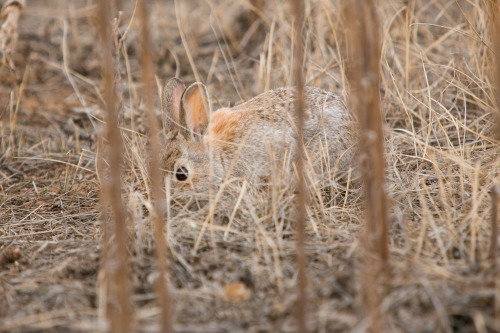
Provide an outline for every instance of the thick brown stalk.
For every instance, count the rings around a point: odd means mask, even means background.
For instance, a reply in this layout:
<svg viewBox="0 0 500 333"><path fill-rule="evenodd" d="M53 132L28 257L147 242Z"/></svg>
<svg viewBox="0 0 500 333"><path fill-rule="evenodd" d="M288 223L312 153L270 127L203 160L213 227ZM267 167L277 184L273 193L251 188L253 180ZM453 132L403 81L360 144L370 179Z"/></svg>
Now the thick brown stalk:
<svg viewBox="0 0 500 333"><path fill-rule="evenodd" d="M365 187L365 204L366 226L363 235L363 266L361 276L363 305L370 320L370 332L383 332L383 320L380 311L381 298L380 291L380 283L388 257L387 232L387 205L385 187L384 138L382 124L382 115L380 95L380 63L381 51L380 28L374 1L370 0L346 0L346 21L349 31L349 40L353 48L353 63L350 81L351 90L350 99L352 109L356 112L359 119L361 131L360 140L360 165Z"/></svg>
<svg viewBox="0 0 500 333"><path fill-rule="evenodd" d="M494 69L492 77L490 79L496 104L494 117L495 135L497 140L500 140L500 62L498 58L500 54L500 4L498 0L483 0L487 14L489 29L491 48L493 52L490 65ZM491 190L491 203L492 207L491 218L491 231L489 255L492 266L492 271L494 275L494 288L495 292L494 311L494 315L496 319L500 318L500 283L498 275L497 259L498 239L498 204L500 196L500 186L494 185Z"/></svg>
<svg viewBox="0 0 500 333"><path fill-rule="evenodd" d="M492 265L492 269L494 276L494 288L495 292L494 313L496 319L500 318L500 305L499 284L497 270L497 266L496 262L497 258L496 254L498 246L498 204L500 196L500 186L493 186L491 193L492 208L491 217L491 230L490 251L489 255Z"/></svg>
<svg viewBox="0 0 500 333"><path fill-rule="evenodd" d="M106 135L109 146L107 159L109 164L109 179L105 175L102 180L103 187L108 187L102 191L106 205L110 204L111 208L113 225L114 237L116 256L116 264L108 264L109 270L106 276L111 280L106 284L111 287L108 299L110 306L107 314L111 332L118 332L125 333L131 331L132 316L130 304L130 296L127 243L127 235L126 216L121 198L122 188L121 189L122 140L118 125L118 117L116 105L114 65L112 56L111 21L111 1L98 1L98 29L100 36L102 55L102 62L104 85L104 94L106 106Z"/></svg>
<svg viewBox="0 0 500 333"><path fill-rule="evenodd" d="M500 141L500 63L499 59L500 51L500 4L499 0L485 0L489 23L490 41L492 45L493 55L493 61L491 65L495 69L493 77L490 78L491 83L493 84L496 104L495 120L494 122L496 139Z"/></svg>
<svg viewBox="0 0 500 333"><path fill-rule="evenodd" d="M96 166L97 174L101 187L100 206L101 204L100 219L102 222L101 254L99 271L97 280L99 300L99 325L102 331L107 326L105 322L110 311L110 303L107 301L110 287L110 279L108 275L110 247L109 236L110 230L109 219L110 221L109 207L107 199L110 196L105 192L109 189L105 185L104 180L106 176L106 164L104 159L105 153L104 139L103 138L102 133L97 133L97 143Z"/></svg>
<svg viewBox="0 0 500 333"><path fill-rule="evenodd" d="M498 0L485 0L486 9L488 14L489 24L490 41L492 45L493 54L491 66L495 68L494 74L490 79L493 85L493 92L495 96L496 106L496 121L494 122L496 126L496 136L500 141L500 61L497 59L500 54L500 5ZM498 210L498 201L500 194L500 189L498 185L492 187L491 193L492 203L491 238L489 256L495 266L496 266L496 257L498 230L497 222Z"/></svg>
<svg viewBox="0 0 500 333"><path fill-rule="evenodd" d="M152 215L154 227L154 235L156 246L156 260L158 275L158 279L156 282L156 289L160 310L161 332L167 333L172 331L171 322L171 304L166 277L167 265L165 252L166 248L165 235L163 231L165 223L165 203L162 199L163 195L161 186L162 182L160 170L160 148L158 140L158 128L157 119L154 112L154 107L153 98L154 94L153 79L153 64L151 55L150 38L149 18L148 9L145 1L140 1L138 7L139 20L141 28L140 34L142 43L142 68L146 106L149 120L150 164L150 174L154 214Z"/></svg>
<svg viewBox="0 0 500 333"><path fill-rule="evenodd" d="M298 332L307 332L306 303L307 305L307 280L305 266L306 261L305 246L305 228L306 208L305 206L306 198L304 172L304 164L303 159L304 155L303 136L304 100L304 82L303 73L304 47L302 38L302 28L304 20L304 2L301 0L293 0L294 23L293 40L294 49L293 56L293 82L296 89L295 108L296 116L297 138L296 146L297 150L296 166L297 170L297 199L296 203L297 219L296 229L297 235L296 247L297 257L297 268L298 272L297 283L298 295L296 303L296 315Z"/></svg>

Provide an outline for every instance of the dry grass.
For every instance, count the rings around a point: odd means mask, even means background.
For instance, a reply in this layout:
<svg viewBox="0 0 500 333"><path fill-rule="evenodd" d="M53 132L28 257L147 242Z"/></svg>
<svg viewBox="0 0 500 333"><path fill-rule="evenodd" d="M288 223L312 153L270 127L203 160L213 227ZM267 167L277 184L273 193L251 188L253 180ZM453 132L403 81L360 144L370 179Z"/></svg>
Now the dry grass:
<svg viewBox="0 0 500 333"><path fill-rule="evenodd" d="M496 73L485 0L435 1L379 1L378 10L382 27L381 91L386 137L387 189L392 207L389 213L389 279L382 281L382 302L379 310L385 315L385 331L499 331L494 305L499 303L496 267L489 259L492 205L489 193L493 185L500 183L499 150L493 123L497 108L491 73ZM19 38L13 58L16 70L0 69L0 259L0 331L95 331L103 328L104 294L97 286L97 277L103 258L100 250L107 214L100 214L96 132L104 126L106 93L101 81L101 58L96 27L96 6L86 1L29 1L19 21ZM209 204L190 211L167 182L165 190L167 222L163 231L167 241L174 330L184 332L263 331L289 331L296 326L293 311L297 276L295 246L294 193L277 181L266 193L254 193L244 186L235 195L237 208L215 192ZM291 8L286 1L183 1L151 2L151 50L159 82L176 75L191 83L197 77L208 86L215 107L241 102L268 88L292 84L292 33ZM133 331L158 331L160 312L153 286L157 279L153 220L154 196L149 181L147 97L141 70L141 43L134 3L124 0L115 37L116 90L121 138L124 142L122 197L126 210ZM369 323L363 316L359 233L363 226L363 205L356 188L341 189L333 182L329 193L312 188L307 212L306 243L308 283L308 322L314 332L364 331ZM347 95L352 46L347 38L341 1L310 0L305 3L305 83ZM111 154L102 156L104 165L111 163Z"/></svg>
<svg viewBox="0 0 500 333"><path fill-rule="evenodd" d="M0 68L3 66L9 66L12 70L14 66L12 58L12 53L13 53L17 42L18 32L18 20L22 10L25 5L25 0L10 0L3 3L1 10L0 46L1 59L0 62Z"/></svg>

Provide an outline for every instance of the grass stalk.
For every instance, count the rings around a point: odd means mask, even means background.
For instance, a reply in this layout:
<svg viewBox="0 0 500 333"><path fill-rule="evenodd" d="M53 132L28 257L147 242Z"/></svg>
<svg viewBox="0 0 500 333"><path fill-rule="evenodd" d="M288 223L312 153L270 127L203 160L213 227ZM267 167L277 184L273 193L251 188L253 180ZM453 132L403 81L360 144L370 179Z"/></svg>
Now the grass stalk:
<svg viewBox="0 0 500 333"><path fill-rule="evenodd" d="M489 78L492 84L495 106L494 120L493 123L496 139L500 141L500 62L497 57L500 53L500 4L498 0L484 0L485 8L487 12L488 22L488 26L493 53L490 59L490 66L494 69L492 77ZM498 236L498 205L500 194L500 186L494 185L491 190L491 230L489 256L494 274L494 288L495 292L494 307L494 315L497 320L500 318L500 292L497 262Z"/></svg>
<svg viewBox="0 0 500 333"><path fill-rule="evenodd" d="M122 188L121 180L122 174L122 138L118 126L118 115L116 107L115 78L115 68L113 61L111 30L111 2L100 0L98 8L98 28L101 43L105 106L106 110L106 135L109 146L109 181L106 176L102 180L103 186L108 188L103 190L104 200L106 204L102 209L107 209L107 205L111 206L113 226L114 237L116 256L116 265L110 265L107 277L111 280L106 284L113 287L109 290L108 300L111 304L110 310L107 314L111 332L120 332L125 333L130 332L132 324L132 314L130 304L130 294L127 243L127 236L126 215L121 198Z"/></svg>
<svg viewBox="0 0 500 333"><path fill-rule="evenodd" d="M304 76L303 72L304 54L304 47L302 37L302 30L304 19L304 2L300 0L293 0L294 27L293 34L293 83L296 88L295 104L297 136L296 147L297 153L296 164L298 181L297 179L296 224L296 228L297 238L296 242L297 264L298 277L297 278L297 286L298 296L296 302L296 310L297 328L299 332L307 332L307 320L306 316L307 294L307 281L305 265L306 261L305 246L305 237L306 201L304 169L303 121L304 117Z"/></svg>
<svg viewBox="0 0 500 333"><path fill-rule="evenodd" d="M380 59L381 55L380 26L374 1L349 0L345 3L346 15L346 20L353 51L353 63L350 84L351 89L350 100L352 108L356 112L360 122L360 163L365 189L365 207L366 223L365 230L362 234L363 253L362 282L362 302L370 321L369 327L371 332L382 332L384 325L380 307L382 301L379 289L380 278L388 259L387 232L387 205L385 189L384 135L382 125L382 113L380 95Z"/></svg>
<svg viewBox="0 0 500 333"><path fill-rule="evenodd" d="M98 328L99 332L105 332L107 329L107 319L110 303L106 300L108 299L110 278L108 278L108 267L109 263L108 258L111 251L109 239L110 229L110 225L109 207L106 202L107 194L104 192L108 189L102 185L101 192L100 203L101 207L100 214L100 219L102 222L101 228L102 228L101 246L102 252L100 260L100 266L97 278L98 309ZM104 160L105 150L104 139L101 132L97 134L97 145L96 164L97 176L100 184L103 184L106 172L105 162Z"/></svg>
<svg viewBox="0 0 500 333"><path fill-rule="evenodd" d="M500 140L500 62L498 59L500 52L500 1L496 0L483 0L487 14L488 22L488 28L490 36L491 50L493 51L491 55L490 66L494 69L492 77L489 78L491 83L493 84L494 100L496 102L495 109L495 118L494 125L495 135L497 140Z"/></svg>
<svg viewBox="0 0 500 333"><path fill-rule="evenodd" d="M166 278L167 272L167 259L165 254L166 248L165 235L163 231L165 223L166 209L162 191L162 182L160 170L160 147L158 139L158 135L159 131L157 118L154 112L154 90L153 65L151 53L150 36L149 14L146 2L142 1L138 5L138 15L141 28L140 33L142 45L142 69L146 106L149 122L150 161L150 175L154 214L153 215L154 233L153 233L156 245L156 264L159 278L156 284L156 290L161 313L159 317L162 332L168 333L172 331L171 322L171 302Z"/></svg>

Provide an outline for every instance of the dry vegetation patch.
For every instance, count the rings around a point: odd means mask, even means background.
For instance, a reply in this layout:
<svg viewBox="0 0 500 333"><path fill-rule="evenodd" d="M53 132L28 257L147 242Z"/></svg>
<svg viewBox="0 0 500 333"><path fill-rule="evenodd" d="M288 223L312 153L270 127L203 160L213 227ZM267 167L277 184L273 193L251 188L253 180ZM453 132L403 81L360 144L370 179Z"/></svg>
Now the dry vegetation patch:
<svg viewBox="0 0 500 333"><path fill-rule="evenodd" d="M384 280L382 309L386 314L387 331L436 332L499 331L500 323L495 314L496 269L488 259L491 211L490 188L499 182L499 148L493 132L495 97L491 86L494 54L488 31L488 15L484 1L378 1L382 32L382 101L385 119L388 193L391 200L389 248L389 274ZM102 254L103 218L99 203L100 181L96 171L97 135L104 129L104 101L95 13L96 5L88 1L30 0L19 18L17 47L12 54L13 66L0 67L0 330L8 332L49 331L95 331L103 326ZM292 331L296 275L294 194L281 183L261 193L251 193L239 186L237 209L222 197L216 210L200 201L198 209L190 209L185 198L177 197L173 188L165 193L170 202L165 232L170 261L168 266L176 332ZM270 88L291 84L292 63L290 6L284 1L151 1L152 53L159 82L177 75L187 82L202 80L209 89L214 107L234 105ZM147 122L140 66L140 45L133 1L123 1L121 11L113 22L117 93L122 137L125 143L123 193L127 217L134 324L137 331L155 331L158 327L158 309L153 288L157 274L155 270L151 194L148 183ZM363 227L363 207L358 188L341 189L332 185L329 191L316 191L307 209L306 247L309 288L308 318L313 332L364 330L359 281L360 267L359 232ZM346 35L341 1L307 0L304 30L307 84L334 91L346 97L351 51ZM159 97L155 103L159 120Z"/></svg>

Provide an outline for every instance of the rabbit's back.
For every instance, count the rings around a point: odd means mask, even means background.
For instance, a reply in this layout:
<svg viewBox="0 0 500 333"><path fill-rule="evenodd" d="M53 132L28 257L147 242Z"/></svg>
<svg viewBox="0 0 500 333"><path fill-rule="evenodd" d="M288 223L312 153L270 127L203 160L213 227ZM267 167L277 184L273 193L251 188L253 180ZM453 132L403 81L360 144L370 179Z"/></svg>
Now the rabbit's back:
<svg viewBox="0 0 500 333"><path fill-rule="evenodd" d="M268 180L272 170L290 170L296 155L296 133L294 100L295 88L285 87L266 92L230 109L220 109L213 114L205 139L207 143L213 144L220 149L222 163L234 175L249 178L257 178L264 181ZM341 98L330 92L314 87L306 87L304 95L305 108L304 117L304 142L308 156L316 172L322 173L336 169L348 169L352 159L357 139L357 128L355 118L350 114Z"/></svg>

